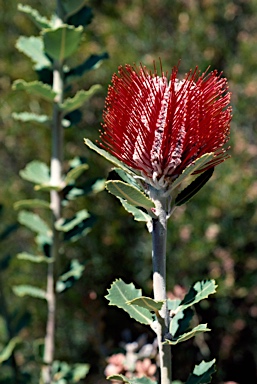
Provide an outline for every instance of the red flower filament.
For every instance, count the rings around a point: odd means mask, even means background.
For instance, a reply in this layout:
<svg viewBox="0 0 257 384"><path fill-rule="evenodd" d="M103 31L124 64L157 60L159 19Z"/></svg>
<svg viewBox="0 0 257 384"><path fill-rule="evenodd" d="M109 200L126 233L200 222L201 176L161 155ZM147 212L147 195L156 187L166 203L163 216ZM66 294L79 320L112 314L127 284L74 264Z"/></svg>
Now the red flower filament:
<svg viewBox="0 0 257 384"><path fill-rule="evenodd" d="M204 73L200 75L197 69L188 73L182 81L177 78L178 67L174 67L169 78L163 71L160 77L155 68L153 73L143 66L139 67L127 65L119 68L118 74L113 75L112 84L109 88L103 115L104 123L101 135L102 147L128 166L137 171L141 171L143 178L157 189L168 189L174 180L182 173L185 168L206 153L214 153L215 157L196 172L200 173L218 164L228 157L225 145L229 138L229 128L231 119L230 94L228 90L227 80L215 71L208 74Z"/></svg>

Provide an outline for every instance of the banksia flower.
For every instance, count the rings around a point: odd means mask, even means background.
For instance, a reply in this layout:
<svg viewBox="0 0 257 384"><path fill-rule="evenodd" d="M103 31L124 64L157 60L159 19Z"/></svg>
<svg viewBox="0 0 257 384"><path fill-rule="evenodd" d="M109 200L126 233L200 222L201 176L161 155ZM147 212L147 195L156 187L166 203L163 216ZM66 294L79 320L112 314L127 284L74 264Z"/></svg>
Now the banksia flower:
<svg viewBox="0 0 257 384"><path fill-rule="evenodd" d="M174 67L170 76L163 72L159 75L155 66L153 73L144 66L120 66L118 73L113 75L112 84L109 88L103 115L104 122L101 135L101 147L134 170L141 174L145 181L158 189L168 190L174 181L188 165L192 164L204 154L213 153L213 157L194 173L201 173L218 164L228 157L226 144L229 138L229 130L231 117L230 96L228 89L227 80L216 71L200 74L197 68L185 75L184 79L180 80L177 78L178 68Z"/></svg>

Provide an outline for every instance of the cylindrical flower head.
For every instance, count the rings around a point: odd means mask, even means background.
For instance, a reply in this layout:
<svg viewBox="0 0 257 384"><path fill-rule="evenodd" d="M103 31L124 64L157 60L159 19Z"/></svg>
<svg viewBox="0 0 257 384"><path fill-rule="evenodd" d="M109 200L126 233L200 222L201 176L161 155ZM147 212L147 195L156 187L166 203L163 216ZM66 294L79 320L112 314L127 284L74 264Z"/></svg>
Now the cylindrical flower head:
<svg viewBox="0 0 257 384"><path fill-rule="evenodd" d="M118 75L114 74L112 80L112 84L109 88L103 115L104 124L101 135L102 147L128 166L141 173L145 180L157 189L168 189L174 180L182 173L185 168L207 153L215 153L215 157L196 172L200 173L218 164L228 157L226 145L229 138L229 130L231 118L230 95L228 89L227 80L216 71L200 74L197 68L189 72L182 81L177 78L178 68L174 67L170 76L163 72L159 76L155 67L153 73L145 67L140 67L127 65L119 67Z"/></svg>

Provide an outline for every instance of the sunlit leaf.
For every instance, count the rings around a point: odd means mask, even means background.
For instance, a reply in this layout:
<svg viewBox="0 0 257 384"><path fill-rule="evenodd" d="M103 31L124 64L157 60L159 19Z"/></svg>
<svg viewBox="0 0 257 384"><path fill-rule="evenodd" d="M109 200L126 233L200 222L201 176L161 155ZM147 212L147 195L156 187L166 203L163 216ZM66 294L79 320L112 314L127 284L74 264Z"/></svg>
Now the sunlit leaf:
<svg viewBox="0 0 257 384"><path fill-rule="evenodd" d="M16 295L20 297L23 297L27 295L35 298L46 299L46 292L40 288L28 285L19 285L13 287L13 290Z"/></svg>
<svg viewBox="0 0 257 384"><path fill-rule="evenodd" d="M37 26L40 28L50 28L52 25L51 21L50 21L45 17L40 15L40 13L35 9L34 9L28 5L18 4L18 10L24 12L22 13L26 13L35 24Z"/></svg>
<svg viewBox="0 0 257 384"><path fill-rule="evenodd" d="M164 303L164 300L160 301L155 300L151 298L143 296L140 297L129 301L128 300L127 304L132 305L136 305L149 310L149 311L158 312L162 307Z"/></svg>
<svg viewBox="0 0 257 384"><path fill-rule="evenodd" d="M52 258L40 255L34 255L26 252L22 252L22 253L17 254L17 258L20 260L24 260L29 261L35 263L52 263L54 260Z"/></svg>
<svg viewBox="0 0 257 384"><path fill-rule="evenodd" d="M26 82L26 81L19 79L20 80L16 80L13 84L13 89L16 90L24 90L29 93L34 95L39 96L48 101L53 101L56 95L56 94L48 84L45 84L39 81Z"/></svg>
<svg viewBox="0 0 257 384"><path fill-rule="evenodd" d="M72 260L70 266L69 270L59 277L59 278L56 283L56 291L60 293L65 291L69 288L73 286L73 285L82 275L85 268L86 267L77 260Z"/></svg>
<svg viewBox="0 0 257 384"><path fill-rule="evenodd" d="M50 122L52 120L46 115L39 115L34 113L26 112L22 112L20 113L13 113L12 116L14 119L19 121L26 122L34 122L42 124L46 124Z"/></svg>
<svg viewBox="0 0 257 384"><path fill-rule="evenodd" d="M152 217L148 214L140 209L130 204L125 200L119 197L118 198L123 206L127 212L131 213L134 217L134 220L141 222L150 222L152 219Z"/></svg>
<svg viewBox="0 0 257 384"><path fill-rule="evenodd" d="M173 335L177 337L183 334L188 330L189 326L194 314L194 312L191 308L187 308L182 311L180 311L172 317L171 317L169 330L170 330L171 335Z"/></svg>
<svg viewBox="0 0 257 384"><path fill-rule="evenodd" d="M84 220L89 218L90 216L90 215L86 209L82 209L84 210L79 211L75 216L69 219L65 219L63 218L59 220L56 224L56 229L57 229L64 232L68 232Z"/></svg>
<svg viewBox="0 0 257 384"><path fill-rule="evenodd" d="M178 336L171 336L171 338L170 339L166 338L164 344L175 345L181 342L183 342L195 336L196 334L208 331L211 329L207 328L207 324L199 324L199 325L195 327L190 331Z"/></svg>
<svg viewBox="0 0 257 384"><path fill-rule="evenodd" d="M103 149L100 148L93 143L88 139L84 139L85 144L91 149L93 150L106 159L116 166L122 169L129 174L133 176L137 176L135 172L129 168L123 163Z"/></svg>
<svg viewBox="0 0 257 384"><path fill-rule="evenodd" d="M37 70L41 70L42 68L51 67L52 65L51 61L49 59L46 55L44 51L44 47L43 42L41 37L29 36L31 37L20 36L22 37L19 37L16 43L16 48L21 52L28 56L32 61L35 65L35 69Z"/></svg>
<svg viewBox="0 0 257 384"><path fill-rule="evenodd" d="M11 357L16 346L21 343L21 341L20 337L13 337L0 353L0 364L1 364L6 361Z"/></svg>
<svg viewBox="0 0 257 384"><path fill-rule="evenodd" d="M50 57L61 62L65 59L73 54L77 49L80 42L82 36L83 28L79 27L76 28L72 26L68 25L63 25L58 28L54 29L49 29L43 30L43 33L42 33L45 51Z"/></svg>
<svg viewBox="0 0 257 384"><path fill-rule="evenodd" d="M67 173L65 178L64 181L66 184L73 183L80 175L84 173L84 171L88 169L88 164L81 164L74 168L73 168Z"/></svg>
<svg viewBox="0 0 257 384"><path fill-rule="evenodd" d="M19 222L24 225L28 228L37 233L45 236L49 236L53 233L49 227L44 220L40 218L37 214L23 210L19 212L18 219Z"/></svg>
<svg viewBox="0 0 257 384"><path fill-rule="evenodd" d="M184 310L184 309L193 305L204 299L205 299L210 295L215 293L216 291L217 286L214 280L202 280L204 281L199 281L194 284L181 302L178 308L178 310Z"/></svg>
<svg viewBox="0 0 257 384"><path fill-rule="evenodd" d="M101 86L97 84L95 84L88 90L87 91L83 90L78 91L74 97L70 98L68 98L59 106L62 111L67 112L65 113L70 112L79 108L97 91L101 88Z"/></svg>
<svg viewBox="0 0 257 384"><path fill-rule="evenodd" d="M130 317L141 323L150 325L153 320L150 311L144 308L140 308L139 306L132 306L126 303L134 299L142 296L142 292L141 289L136 289L133 283L127 284L120 278L113 283L108 291L108 295L106 297L109 301L109 305L117 306L117 307L121 308L128 313Z"/></svg>
<svg viewBox="0 0 257 384"><path fill-rule="evenodd" d="M37 184L48 184L50 181L50 171L48 166L44 163L40 161L35 160L26 165L25 169L21 170L20 172L20 176L24 179L32 182Z"/></svg>
<svg viewBox="0 0 257 384"><path fill-rule="evenodd" d="M215 371L215 359L211 360L213 361L207 362L203 361L198 365L196 365L194 369L192 375L191 373L186 383L187 384L207 384L211 382L212 376L212 375Z"/></svg>
<svg viewBox="0 0 257 384"><path fill-rule="evenodd" d="M43 208L50 209L50 205L48 201L37 199L28 199L26 200L21 200L14 203L14 208L17 209L35 208Z"/></svg>
<svg viewBox="0 0 257 384"><path fill-rule="evenodd" d="M110 180L106 182L106 187L108 191L117 197L121 198L125 200L130 204L137 207L142 207L148 210L152 208L154 208L154 204L151 199L150 199L142 192L133 186L122 181L117 180L117 181Z"/></svg>

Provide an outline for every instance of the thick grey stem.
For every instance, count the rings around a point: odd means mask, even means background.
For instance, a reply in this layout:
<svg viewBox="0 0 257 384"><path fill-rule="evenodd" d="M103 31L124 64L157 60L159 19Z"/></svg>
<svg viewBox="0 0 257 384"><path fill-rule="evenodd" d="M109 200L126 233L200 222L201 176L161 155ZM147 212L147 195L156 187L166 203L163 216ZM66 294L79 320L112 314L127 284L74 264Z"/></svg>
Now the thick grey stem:
<svg viewBox="0 0 257 384"><path fill-rule="evenodd" d="M167 206L168 202L166 197L162 197L157 190L151 190L151 196L155 203L157 219L153 219L152 242L153 248L152 252L153 272L153 284L154 298L157 300L165 300L165 303L162 308L157 319L156 333L157 333L158 344L160 360L160 384L171 384L172 380L171 363L171 349L169 345L163 345L163 336L169 332L169 315L166 302L166 250L167 228Z"/></svg>
<svg viewBox="0 0 257 384"><path fill-rule="evenodd" d="M51 249L51 257L54 262L48 264L47 281L47 288L46 297L48 310L45 340L44 359L45 365L42 371L43 384L52 384L52 365L54 360L55 340L56 303L55 282L55 274L56 264L59 258L60 240L60 234L55 228L55 222L61 218L61 204L62 202L60 193L58 191L52 190L50 196L50 204L52 212L52 221L53 241ZM63 62L56 61L53 73L53 91L55 91L57 95L55 101L53 112L52 141L52 148L50 174L51 185L56 186L61 186L62 180L63 145L63 138L62 115L61 111L59 110L58 103L63 101L63 91L64 87L63 82ZM58 2L58 7L60 8L59 0ZM60 24L60 18L57 23Z"/></svg>

